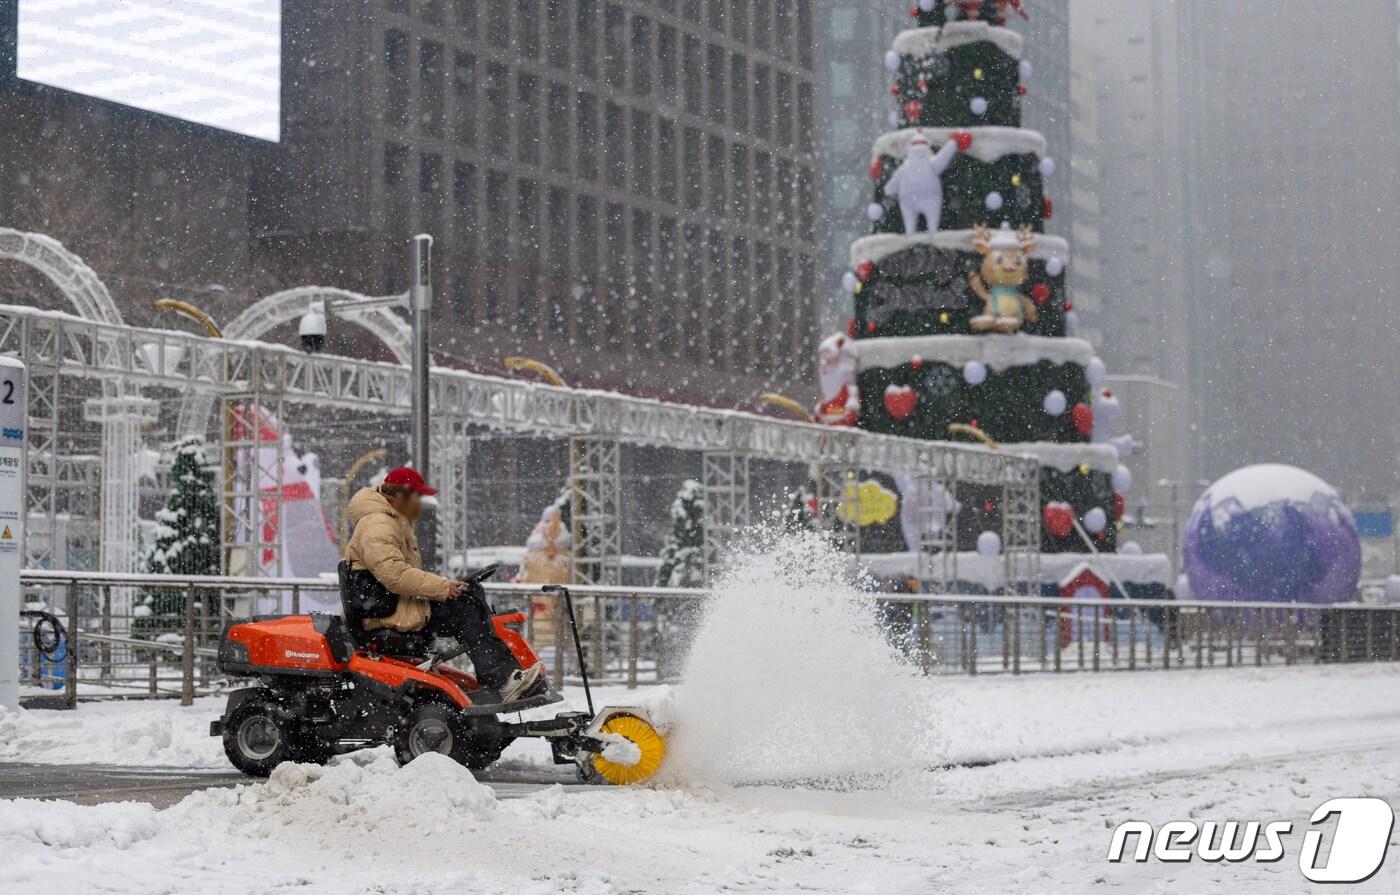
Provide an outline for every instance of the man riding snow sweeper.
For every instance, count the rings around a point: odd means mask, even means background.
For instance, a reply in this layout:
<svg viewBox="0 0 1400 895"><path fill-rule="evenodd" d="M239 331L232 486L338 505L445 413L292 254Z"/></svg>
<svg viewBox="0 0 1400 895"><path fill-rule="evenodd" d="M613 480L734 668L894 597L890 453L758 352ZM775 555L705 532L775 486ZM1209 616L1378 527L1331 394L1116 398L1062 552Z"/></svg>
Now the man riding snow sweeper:
<svg viewBox="0 0 1400 895"><path fill-rule="evenodd" d="M515 738L535 737L549 740L556 764L576 764L583 780L633 784L650 778L659 768L667 750L663 736L643 709L611 706L595 713L569 590L564 586L547 585L566 605L589 710L526 721L516 713L563 701L549 685L543 665L519 632L524 613L494 614L481 584L498 569L492 565L459 582L424 572L413 528L425 496L436 493L416 471L402 467L389 473L381 487L361 489L348 505L355 528L339 568L343 616L303 615L233 623L224 631L219 650L220 670L229 675L257 678L257 685L231 691L222 719L211 723L211 735L222 737L228 759L245 774L264 777L283 761L323 763L335 754L390 743L401 765L429 751L445 754L473 770L489 767ZM466 653L473 661L475 675L445 664Z"/></svg>

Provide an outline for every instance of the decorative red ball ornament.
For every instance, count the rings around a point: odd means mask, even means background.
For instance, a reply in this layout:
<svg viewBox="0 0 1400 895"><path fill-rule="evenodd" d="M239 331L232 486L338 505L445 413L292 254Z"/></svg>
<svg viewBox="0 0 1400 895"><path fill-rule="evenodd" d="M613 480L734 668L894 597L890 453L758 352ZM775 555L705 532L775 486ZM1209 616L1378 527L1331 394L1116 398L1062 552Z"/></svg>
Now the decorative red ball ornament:
<svg viewBox="0 0 1400 895"><path fill-rule="evenodd" d="M1031 292L1032 297L1036 304L1040 306L1044 306L1048 303L1051 292L1050 287L1044 283L1037 283L1033 285Z"/></svg>
<svg viewBox="0 0 1400 895"><path fill-rule="evenodd" d="M858 329L856 320L852 319L848 321L847 328L847 333L849 337L854 338L856 337Z"/></svg>
<svg viewBox="0 0 1400 895"><path fill-rule="evenodd" d="M1054 212L1054 206L1052 198L1046 195L1043 199L1043 217L1047 220L1053 218Z"/></svg>
<svg viewBox="0 0 1400 895"><path fill-rule="evenodd" d="M921 102L917 100L910 100L905 103L903 109L906 120L915 121L922 117L923 106Z"/></svg>
<svg viewBox="0 0 1400 895"><path fill-rule="evenodd" d="M864 282L868 281L874 275L874 263L868 259L859 263L856 268L856 274L859 279Z"/></svg>
<svg viewBox="0 0 1400 895"><path fill-rule="evenodd" d="M969 426L974 429L980 429L980 424L978 419L971 419L969 422Z"/></svg>
<svg viewBox="0 0 1400 895"><path fill-rule="evenodd" d="M1017 91L1018 95L1023 96L1027 95L1028 89L1025 84L1019 84L1017 87Z"/></svg>
<svg viewBox="0 0 1400 895"><path fill-rule="evenodd" d="M918 18L920 11L917 5L911 8L910 13L911 17Z"/></svg>
<svg viewBox="0 0 1400 895"><path fill-rule="evenodd" d="M984 502L983 511L986 513L992 513L995 509L995 503L991 501Z"/></svg>
<svg viewBox="0 0 1400 895"><path fill-rule="evenodd" d="M1116 491L1113 496L1113 501L1114 517L1115 521L1123 518L1125 514L1125 499L1122 493Z"/></svg>
<svg viewBox="0 0 1400 895"><path fill-rule="evenodd" d="M873 181L879 180L883 173L883 160L877 157L871 164L868 170L869 177Z"/></svg>
<svg viewBox="0 0 1400 895"><path fill-rule="evenodd" d="M1071 504L1060 502L1054 502L1046 505L1043 511L1043 520L1045 528L1054 538L1065 538L1073 531L1074 513Z"/></svg>
<svg viewBox="0 0 1400 895"><path fill-rule="evenodd" d="M900 92L900 87L897 85L891 85L890 91L892 96L898 96Z"/></svg>
<svg viewBox="0 0 1400 895"><path fill-rule="evenodd" d="M919 90L923 92L927 92L928 88L928 84L926 80L920 79L917 83Z"/></svg>
<svg viewBox="0 0 1400 895"><path fill-rule="evenodd" d="M1093 410L1089 405L1081 402L1074 405L1072 412L1072 418L1074 426L1079 433L1086 436L1092 434L1094 422Z"/></svg>
<svg viewBox="0 0 1400 895"><path fill-rule="evenodd" d="M952 134L952 138L961 152L967 152L970 148L973 142L973 136L970 132L960 131Z"/></svg>
<svg viewBox="0 0 1400 895"><path fill-rule="evenodd" d="M867 331L872 334L877 331L877 324L873 321L867 322Z"/></svg>
<svg viewBox="0 0 1400 895"><path fill-rule="evenodd" d="M921 369L923 363L922 358L918 356L914 356L911 360L911 367L916 370Z"/></svg>
<svg viewBox="0 0 1400 895"><path fill-rule="evenodd" d="M1073 302L1067 299L1064 303L1064 310L1069 311L1073 310Z"/></svg>
<svg viewBox="0 0 1400 895"><path fill-rule="evenodd" d="M895 420L905 420L913 414L918 402L917 394L909 387L892 385L887 388L883 399L885 408Z"/></svg>

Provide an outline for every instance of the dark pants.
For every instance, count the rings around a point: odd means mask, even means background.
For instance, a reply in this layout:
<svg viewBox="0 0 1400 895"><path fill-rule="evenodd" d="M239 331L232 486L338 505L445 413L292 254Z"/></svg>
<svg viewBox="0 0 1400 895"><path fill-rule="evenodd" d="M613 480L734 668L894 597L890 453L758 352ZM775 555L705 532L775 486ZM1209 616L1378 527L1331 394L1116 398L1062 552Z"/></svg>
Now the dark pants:
<svg viewBox="0 0 1400 895"><path fill-rule="evenodd" d="M476 597L466 596L461 598L432 603L430 618L420 633L429 638L451 638L466 648L474 666L477 679L485 688L498 689L506 682L510 674L521 667L503 641L496 635L488 608L484 601Z"/></svg>

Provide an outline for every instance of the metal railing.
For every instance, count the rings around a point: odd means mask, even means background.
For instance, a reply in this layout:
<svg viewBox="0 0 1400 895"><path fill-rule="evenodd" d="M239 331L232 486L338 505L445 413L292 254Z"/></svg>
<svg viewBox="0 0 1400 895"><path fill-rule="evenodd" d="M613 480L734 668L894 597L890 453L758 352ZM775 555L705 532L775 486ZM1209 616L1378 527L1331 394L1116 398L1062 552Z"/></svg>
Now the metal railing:
<svg viewBox="0 0 1400 895"><path fill-rule="evenodd" d="M1310 663L1400 661L1400 605L1343 604L1325 607L1291 604L938 595L870 594L871 612L882 635L925 674L1054 673L1221 668ZM69 635L55 662L21 648L22 680L32 687L52 690L70 708L81 698L176 697L188 705L196 695L216 692L228 685L217 669L217 643L226 624L253 616L339 610L338 584L331 579L129 575L32 570L21 575L28 601L61 617ZM589 675L600 682L635 686L678 679L706 591L581 585L572 588ZM492 584L486 590L497 611L521 610L526 614L525 633L560 685L579 671L561 598L529 585Z"/></svg>

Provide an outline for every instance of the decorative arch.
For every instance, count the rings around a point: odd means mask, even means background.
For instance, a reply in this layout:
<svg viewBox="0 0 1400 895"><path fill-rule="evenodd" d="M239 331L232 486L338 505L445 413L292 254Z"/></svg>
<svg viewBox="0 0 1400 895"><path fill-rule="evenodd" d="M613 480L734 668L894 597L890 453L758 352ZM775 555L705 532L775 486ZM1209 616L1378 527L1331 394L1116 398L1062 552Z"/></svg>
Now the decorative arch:
<svg viewBox="0 0 1400 895"><path fill-rule="evenodd" d="M95 272L79 257L57 240L44 234L26 232L0 227L0 258L19 261L42 273L65 297L83 319L120 325L124 320L106 286Z"/></svg>
<svg viewBox="0 0 1400 895"><path fill-rule="evenodd" d="M224 339L257 340L279 326L300 319L312 302L354 302L372 298L363 294L332 287L304 286L281 291L259 299L222 328ZM410 324L385 307L359 308L343 304L335 309L336 319L359 326L376 336L386 345L400 364L410 365L412 357L412 330ZM194 394L182 403L177 430L185 435L203 435L216 401L208 396Z"/></svg>

